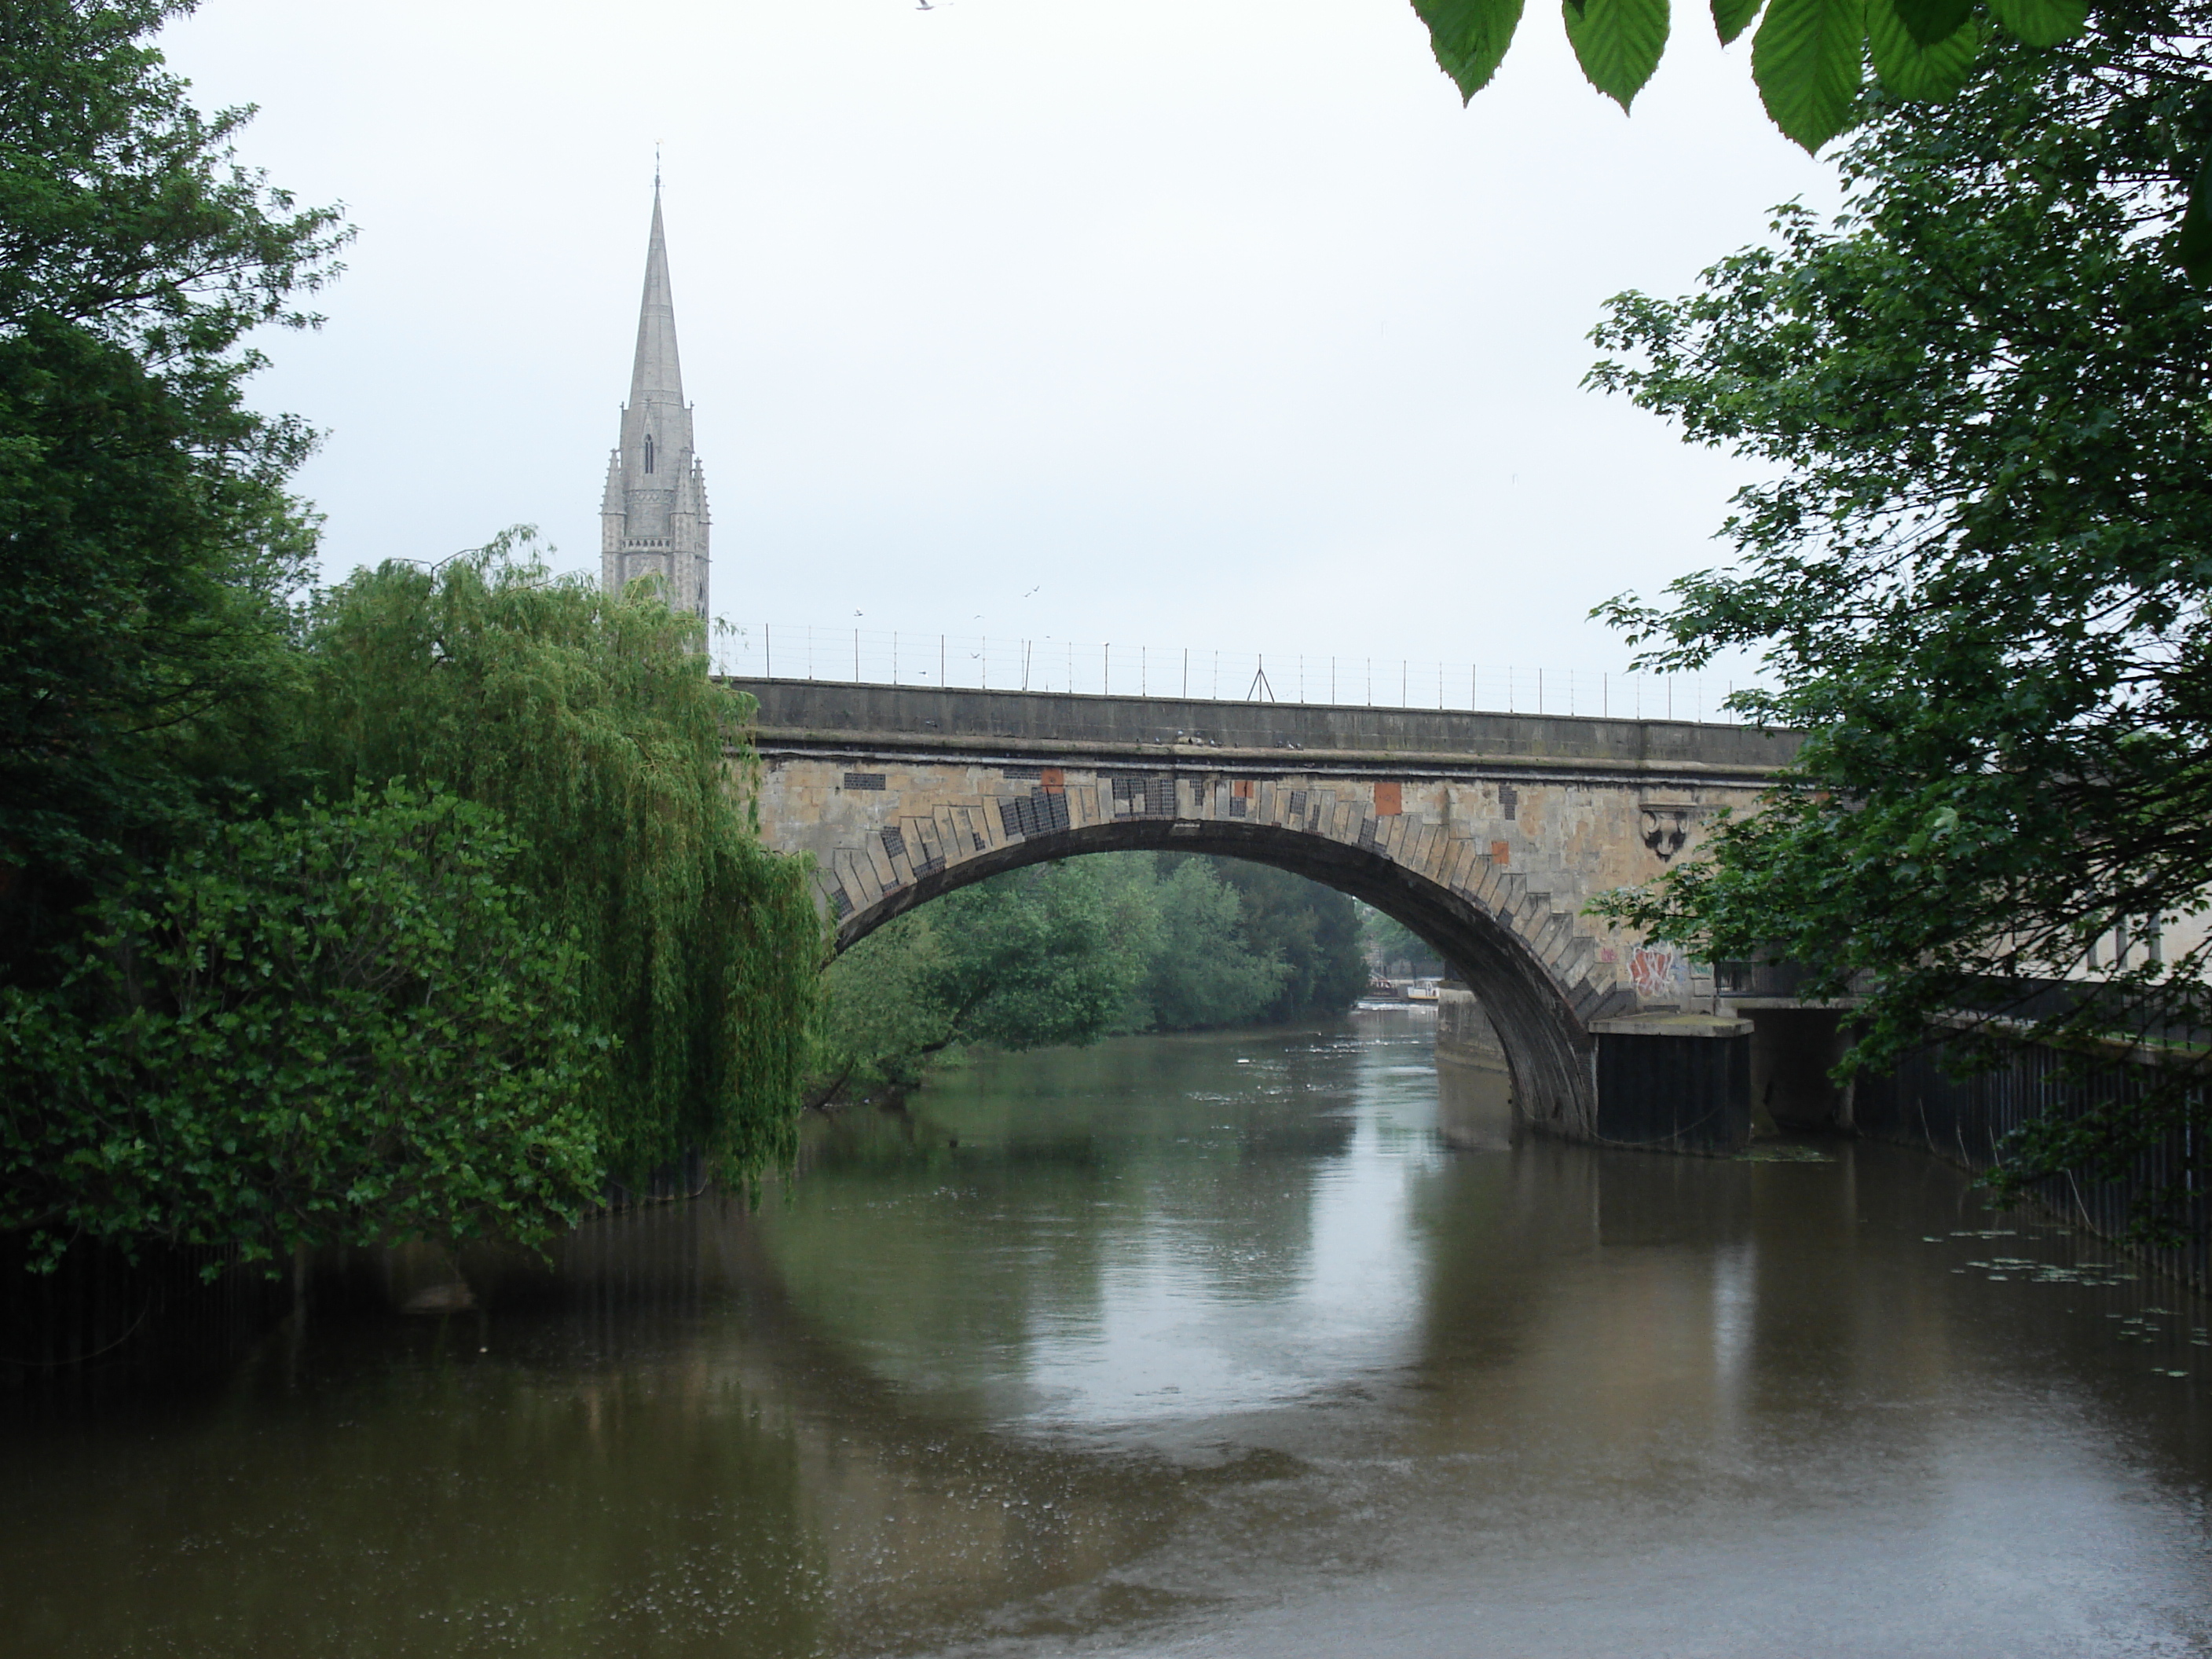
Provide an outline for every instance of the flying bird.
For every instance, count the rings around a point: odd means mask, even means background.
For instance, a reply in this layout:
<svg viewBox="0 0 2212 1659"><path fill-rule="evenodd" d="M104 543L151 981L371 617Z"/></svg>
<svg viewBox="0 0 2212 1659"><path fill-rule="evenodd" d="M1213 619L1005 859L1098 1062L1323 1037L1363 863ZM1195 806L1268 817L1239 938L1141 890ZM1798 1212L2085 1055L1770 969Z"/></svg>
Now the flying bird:
<svg viewBox="0 0 2212 1659"><path fill-rule="evenodd" d="M1024 595L1023 598L1033 597L1036 592L1041 591L1042 584L1036 587L1033 587L1028 593Z"/></svg>

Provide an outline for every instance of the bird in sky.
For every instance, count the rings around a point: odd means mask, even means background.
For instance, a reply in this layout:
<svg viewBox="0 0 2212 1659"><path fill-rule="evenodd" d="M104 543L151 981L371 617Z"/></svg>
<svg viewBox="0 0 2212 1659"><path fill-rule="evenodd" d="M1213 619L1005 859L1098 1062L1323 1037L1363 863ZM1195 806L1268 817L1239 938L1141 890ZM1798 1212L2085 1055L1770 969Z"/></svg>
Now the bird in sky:
<svg viewBox="0 0 2212 1659"><path fill-rule="evenodd" d="M1034 587L1027 593L1022 597L1034 597L1036 592L1041 592L1042 583L1037 587Z"/></svg>

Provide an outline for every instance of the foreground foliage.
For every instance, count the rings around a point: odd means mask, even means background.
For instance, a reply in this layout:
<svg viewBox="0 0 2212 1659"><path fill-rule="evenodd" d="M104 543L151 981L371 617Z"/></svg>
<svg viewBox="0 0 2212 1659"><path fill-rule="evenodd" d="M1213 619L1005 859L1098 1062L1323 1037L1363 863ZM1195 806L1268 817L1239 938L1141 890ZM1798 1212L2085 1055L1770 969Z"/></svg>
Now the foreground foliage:
<svg viewBox="0 0 2212 1659"><path fill-rule="evenodd" d="M1753 28L1750 70L1765 110L1782 132L1812 153L1861 119L1870 68L1880 100L1949 100L2003 55L2021 47L2056 47L2079 39L2090 18L2089 0L1711 0L1711 18L1723 46ZM1671 28L1671 0L1565 0L1562 15L1571 46L1591 85L1627 109L1657 67ZM1519 25L1524 0L1413 0L1414 9L1429 30L1436 60L1468 100L1492 78ZM2189 106L2162 133L2162 168L2188 191L2190 210L2175 222L2164 253L2197 283L2212 279L2212 113ZM2205 40L2190 19L2169 15L2160 23L2166 53L2194 60ZM2141 9L2123 0L2098 10L2100 27L2126 32Z"/></svg>
<svg viewBox="0 0 2212 1659"><path fill-rule="evenodd" d="M598 1106L608 1045L579 1019L576 947L537 922L512 880L523 848L485 809L397 790L233 826L164 872L137 877L96 908L93 930L66 952L67 975L50 990L0 988L0 1229L27 1233L47 1263L72 1241L240 1245L247 1260L282 1258L298 1247L491 1234L536 1243L569 1225L599 1188Z"/></svg>
<svg viewBox="0 0 2212 1659"><path fill-rule="evenodd" d="M1994 38L2045 47L2075 39L2088 15L2087 0L1711 0L1711 18L1723 46L1756 26L1750 66L1765 106L1779 129L1808 150L1815 150L1849 125L1869 63L1882 88L1893 97L1940 100L1954 95L1974 74L1984 45ZM1655 72L1670 30L1670 0L1567 0L1562 12L1570 41L1591 84L1626 107ZM1492 79L1519 25L1522 0L1414 0L1414 9L1430 29L1437 60L1469 99Z"/></svg>
<svg viewBox="0 0 2212 1659"><path fill-rule="evenodd" d="M2115 1175L2176 1133L2212 1130L2203 1090L2212 947L2171 931L2207 906L2212 859L2212 407L2203 376L2212 347L2206 300L2162 258L2158 237L2182 212L2171 166L2172 136L2212 92L2212 74L2172 41L2212 29L2212 12L2200 6L2106 14L2093 38L2057 53L2000 52L1989 76L1942 108L1881 106L1844 157L1850 207L1832 227L1791 209L1777 223L1780 242L1723 260L1686 300L1621 296L1595 337L1629 357L1599 364L1594 381L1681 422L1686 438L1755 459L1773 480L1742 491L1726 529L1742 562L1674 583L1668 606L1616 601L1608 614L1646 645L1645 666L1684 672L1730 647L1762 649L1776 691L1738 694L1745 713L1808 732L1798 780L1755 817L1717 826L1706 857L1608 908L1710 957L1789 955L1817 969L1816 992L1869 991L1853 1064L1887 1064L1960 1007L2064 1047L2147 1042L2169 1061L2145 1100L2039 1125L2010 1150L2013 1183L2072 1166ZM2175 1225L2192 1200L2187 1169L2146 1200L2146 1227Z"/></svg>
<svg viewBox="0 0 2212 1659"><path fill-rule="evenodd" d="M246 110L201 115L149 40L191 6L171 0L25 0L0 9L0 1228L34 1231L46 1261L70 1238L240 1243L263 1257L318 1241L495 1231L540 1238L603 1188L701 1146L723 1176L748 1176L788 1157L821 939L796 866L764 854L724 786L745 707L708 682L696 625L646 596L617 605L494 549L433 574L398 564L349 580L302 617L316 520L287 489L312 434L246 403L254 329L315 323L297 303L329 276L348 232L331 210L301 210L232 154Z"/></svg>
<svg viewBox="0 0 2212 1659"><path fill-rule="evenodd" d="M790 1157L823 936L798 863L761 848L730 788L727 756L739 753L750 701L709 679L697 618L668 607L648 586L611 599L586 578L551 577L515 535L431 570L394 562L358 574L319 599L307 633L306 766L340 790L404 778L498 808L520 840L515 882L580 951L580 1018L617 1042L603 1097L602 1147L612 1173L629 1182L697 1147L724 1178L745 1180Z"/></svg>
<svg viewBox="0 0 2212 1659"><path fill-rule="evenodd" d="M242 383L262 360L245 342L258 326L313 323L292 301L324 281L347 234L331 210L295 210L290 198L235 162L231 143L246 111L200 116L143 37L186 8L159 0L19 0L0 14L0 981L47 972L42 946L74 931L70 915L131 858L152 858L197 835L258 781L264 736L284 679L288 602L312 554L313 520L283 486L310 442L301 423L249 409Z"/></svg>

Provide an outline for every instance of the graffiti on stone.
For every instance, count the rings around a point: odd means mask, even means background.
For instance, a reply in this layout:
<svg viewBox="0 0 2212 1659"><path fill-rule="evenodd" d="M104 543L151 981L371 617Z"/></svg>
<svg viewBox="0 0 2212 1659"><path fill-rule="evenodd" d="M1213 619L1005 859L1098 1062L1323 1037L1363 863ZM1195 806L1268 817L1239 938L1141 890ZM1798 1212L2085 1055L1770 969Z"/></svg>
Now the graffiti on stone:
<svg viewBox="0 0 2212 1659"><path fill-rule="evenodd" d="M1680 952L1671 946L1640 946L1631 952L1628 965L1631 980L1638 996L1650 1000L1670 994L1679 994L1686 988L1688 978L1687 963Z"/></svg>

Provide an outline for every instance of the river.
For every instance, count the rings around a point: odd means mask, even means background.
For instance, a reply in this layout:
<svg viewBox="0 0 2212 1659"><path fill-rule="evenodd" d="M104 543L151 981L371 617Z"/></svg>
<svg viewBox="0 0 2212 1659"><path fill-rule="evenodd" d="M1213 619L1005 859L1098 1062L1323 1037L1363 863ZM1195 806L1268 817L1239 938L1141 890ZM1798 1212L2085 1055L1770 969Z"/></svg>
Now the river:
<svg viewBox="0 0 2212 1659"><path fill-rule="evenodd" d="M573 1238L553 1273L516 1261L472 1264L479 1307L441 1316L319 1316L278 1331L216 1392L9 1424L0 1543L0 1653L10 1656L957 1655L2033 1656L2212 1655L2212 1355L2206 1306L2039 1218L1992 1213L1960 1175L1922 1155L1867 1144L1771 1145L1726 1162L1534 1144L1447 1147L1426 1020L1386 1012L1295 1030L1117 1040L1089 1050L985 1058L935 1080L904 1116L859 1109L811 1127L801 1177L754 1211L713 1198L608 1218Z"/></svg>

